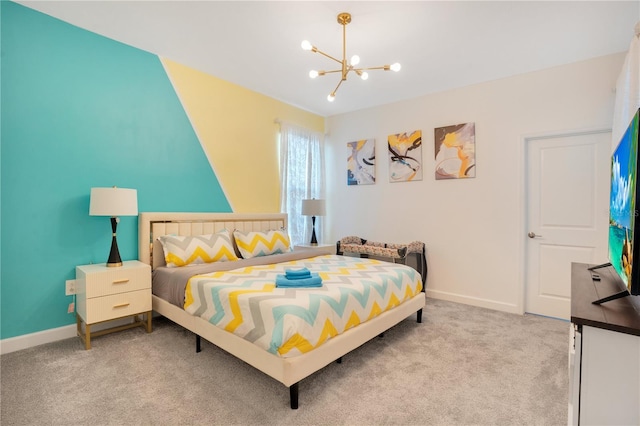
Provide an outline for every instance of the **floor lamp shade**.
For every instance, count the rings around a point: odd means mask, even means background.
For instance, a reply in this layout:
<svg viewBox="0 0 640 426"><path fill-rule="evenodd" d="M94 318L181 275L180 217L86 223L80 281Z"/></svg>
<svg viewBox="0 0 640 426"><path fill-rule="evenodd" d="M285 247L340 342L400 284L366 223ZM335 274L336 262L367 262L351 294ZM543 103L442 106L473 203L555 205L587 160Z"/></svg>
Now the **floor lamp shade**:
<svg viewBox="0 0 640 426"><path fill-rule="evenodd" d="M324 216L326 213L325 200L321 199L303 199L302 202L302 215L312 217L312 235L310 245L318 245L315 230L315 220L316 216Z"/></svg>
<svg viewBox="0 0 640 426"><path fill-rule="evenodd" d="M122 266L122 262L117 245L116 230L119 216L135 216L138 214L137 197L137 191L134 189L112 187L110 188L91 188L89 214L92 216L110 216L112 228L112 243L107 265L109 267L113 267Z"/></svg>

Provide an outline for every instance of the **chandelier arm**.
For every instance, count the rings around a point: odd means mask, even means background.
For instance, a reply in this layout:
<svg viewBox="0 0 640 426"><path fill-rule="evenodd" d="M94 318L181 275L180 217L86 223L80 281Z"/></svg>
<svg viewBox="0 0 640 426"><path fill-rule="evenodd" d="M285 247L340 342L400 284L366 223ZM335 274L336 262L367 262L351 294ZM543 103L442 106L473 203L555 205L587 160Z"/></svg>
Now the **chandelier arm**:
<svg viewBox="0 0 640 426"><path fill-rule="evenodd" d="M324 71L318 71L320 77L321 76L325 74L334 73L340 73L343 71L339 69L338 70Z"/></svg>
<svg viewBox="0 0 640 426"><path fill-rule="evenodd" d="M390 65L386 65L382 66L375 67L361 68L354 68L354 71L376 70L383 70L387 71L390 70Z"/></svg>
<svg viewBox="0 0 640 426"><path fill-rule="evenodd" d="M312 50L316 53L318 53L324 56L341 64L343 62L333 57L332 56L325 53L318 49L314 49L316 50Z"/></svg>
<svg viewBox="0 0 640 426"><path fill-rule="evenodd" d="M338 89L344 80L342 78L338 83L338 84L331 94L332 96L336 96L335 95Z"/></svg>

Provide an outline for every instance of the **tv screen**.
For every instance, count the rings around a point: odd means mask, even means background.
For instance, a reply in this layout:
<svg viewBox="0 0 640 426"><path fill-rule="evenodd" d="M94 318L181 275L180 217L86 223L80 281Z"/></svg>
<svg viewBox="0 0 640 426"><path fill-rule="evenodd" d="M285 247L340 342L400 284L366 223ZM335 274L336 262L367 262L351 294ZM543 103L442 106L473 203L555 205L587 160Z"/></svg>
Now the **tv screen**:
<svg viewBox="0 0 640 426"><path fill-rule="evenodd" d="M637 111L612 155L611 162L611 184L609 214L609 238L608 242L609 260L615 270L621 278L630 294L636 295L640 294L640 253L639 255L640 245L635 242L635 231L640 229L639 223L637 182L638 168L638 129L640 111Z"/></svg>

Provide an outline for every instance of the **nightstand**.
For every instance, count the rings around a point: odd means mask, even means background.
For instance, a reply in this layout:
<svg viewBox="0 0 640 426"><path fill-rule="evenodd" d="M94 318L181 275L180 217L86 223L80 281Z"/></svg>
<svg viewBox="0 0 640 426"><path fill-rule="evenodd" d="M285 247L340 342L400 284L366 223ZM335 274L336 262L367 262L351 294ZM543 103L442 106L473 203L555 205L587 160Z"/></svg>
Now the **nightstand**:
<svg viewBox="0 0 640 426"><path fill-rule="evenodd" d="M319 244L314 246L309 244L303 244L294 246L294 251L303 250L312 250L315 252L314 255L336 254L336 245L330 244Z"/></svg>
<svg viewBox="0 0 640 426"><path fill-rule="evenodd" d="M125 261L121 267L107 267L105 263L76 266L76 299L77 307L76 314L78 335L83 341L87 350L91 348L91 338L106 334L131 328L141 326L149 333L152 331L151 265L137 261ZM132 323L92 333L90 328L95 324L127 317L134 317ZM85 333L82 332L82 321L85 325ZM146 314L146 320L142 317Z"/></svg>

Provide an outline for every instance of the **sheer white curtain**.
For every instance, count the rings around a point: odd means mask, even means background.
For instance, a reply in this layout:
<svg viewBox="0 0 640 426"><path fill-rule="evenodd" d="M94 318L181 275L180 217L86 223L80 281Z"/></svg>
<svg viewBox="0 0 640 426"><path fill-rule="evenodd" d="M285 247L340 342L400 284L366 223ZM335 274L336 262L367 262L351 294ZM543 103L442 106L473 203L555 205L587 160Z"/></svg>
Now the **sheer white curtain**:
<svg viewBox="0 0 640 426"><path fill-rule="evenodd" d="M323 137L321 133L282 122L280 136L281 212L288 213L289 234L293 244L308 244L311 239L311 217L301 216L301 205L303 199L325 199L324 149ZM323 233L322 218L316 218L316 233L319 244L321 243Z"/></svg>
<svg viewBox="0 0 640 426"><path fill-rule="evenodd" d="M612 133L612 151L616 147L633 116L640 106L640 21L635 25L635 35L632 40L624 62L623 68L617 80Z"/></svg>

